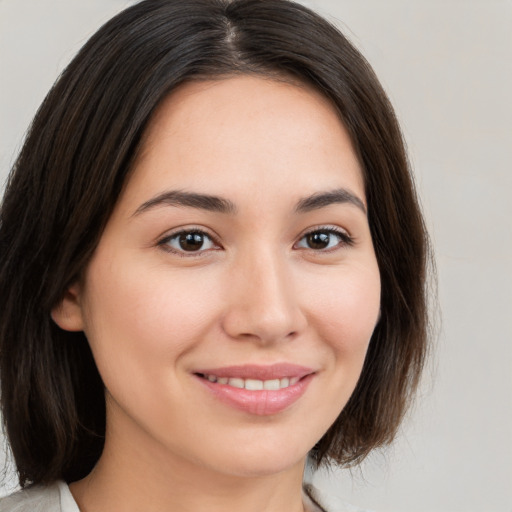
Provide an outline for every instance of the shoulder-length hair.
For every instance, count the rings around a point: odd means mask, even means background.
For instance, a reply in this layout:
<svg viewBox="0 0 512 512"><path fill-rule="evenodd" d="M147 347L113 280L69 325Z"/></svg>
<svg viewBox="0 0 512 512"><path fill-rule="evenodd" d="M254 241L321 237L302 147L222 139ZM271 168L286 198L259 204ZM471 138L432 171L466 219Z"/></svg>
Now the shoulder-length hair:
<svg viewBox="0 0 512 512"><path fill-rule="evenodd" d="M22 485L63 479L70 482L88 475L102 452L105 430L104 388L83 333L64 332L52 321L50 313L70 284L80 277L91 258L132 167L147 124L163 99L181 83L250 73L309 84L331 101L350 135L363 170L369 222L382 282L381 317L372 337L360 379L346 407L312 452L318 463L329 459L343 465L358 462L374 448L392 441L419 378L427 347L426 277L428 242L400 131L393 109L368 63L333 25L299 4L283 0L145 0L120 13L93 35L56 82L38 111L19 156L11 172L0 213L0 364L3 419Z"/></svg>

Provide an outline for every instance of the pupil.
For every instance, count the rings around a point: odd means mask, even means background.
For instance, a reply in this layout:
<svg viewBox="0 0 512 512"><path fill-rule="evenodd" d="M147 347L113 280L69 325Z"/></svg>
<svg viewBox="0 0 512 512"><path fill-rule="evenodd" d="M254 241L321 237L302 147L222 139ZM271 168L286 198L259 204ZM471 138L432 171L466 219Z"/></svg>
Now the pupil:
<svg viewBox="0 0 512 512"><path fill-rule="evenodd" d="M311 248L316 249L322 249L328 246L330 237L329 233L316 232L318 233L312 233L308 235L308 244Z"/></svg>
<svg viewBox="0 0 512 512"><path fill-rule="evenodd" d="M181 248L186 251L193 251L201 249L204 241L202 233L184 233L179 238L179 243Z"/></svg>

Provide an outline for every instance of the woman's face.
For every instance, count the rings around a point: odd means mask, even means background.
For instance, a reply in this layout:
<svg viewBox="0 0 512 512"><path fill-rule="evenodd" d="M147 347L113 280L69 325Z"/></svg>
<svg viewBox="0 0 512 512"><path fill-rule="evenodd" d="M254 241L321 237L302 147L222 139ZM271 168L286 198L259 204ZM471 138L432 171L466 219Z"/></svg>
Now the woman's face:
<svg viewBox="0 0 512 512"><path fill-rule="evenodd" d="M263 475L297 466L337 417L356 386L371 335L379 317L380 279L368 224L362 173L348 135L329 103L310 88L246 76L216 81L186 84L165 100L150 125L140 155L80 285L73 286L54 318L63 328L84 329L106 388L108 423L107 443L140 457L156 456L232 475Z"/></svg>

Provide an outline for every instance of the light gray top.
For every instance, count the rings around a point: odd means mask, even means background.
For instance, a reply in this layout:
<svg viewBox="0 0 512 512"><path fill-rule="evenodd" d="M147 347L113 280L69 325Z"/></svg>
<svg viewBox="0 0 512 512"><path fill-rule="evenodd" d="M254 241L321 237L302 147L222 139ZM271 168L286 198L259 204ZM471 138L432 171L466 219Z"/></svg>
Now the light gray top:
<svg viewBox="0 0 512 512"><path fill-rule="evenodd" d="M52 485L48 486L37 486L27 489L19 491L7 497L0 498L0 512L80 512L80 511L70 491L68 486L65 482L59 481ZM324 495L320 496L318 490L309 484L304 487L304 501L306 512L365 512L347 504L340 502L335 498Z"/></svg>
<svg viewBox="0 0 512 512"><path fill-rule="evenodd" d="M0 512L80 512L67 484L62 480L50 486L37 486L27 489L19 491L5 498L0 498Z"/></svg>

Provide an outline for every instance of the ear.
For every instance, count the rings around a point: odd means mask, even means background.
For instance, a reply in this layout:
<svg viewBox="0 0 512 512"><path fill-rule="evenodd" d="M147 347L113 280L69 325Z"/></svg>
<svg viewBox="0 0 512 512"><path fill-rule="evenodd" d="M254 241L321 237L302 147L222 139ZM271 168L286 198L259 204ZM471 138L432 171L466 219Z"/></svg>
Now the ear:
<svg viewBox="0 0 512 512"><path fill-rule="evenodd" d="M68 331L81 331L84 329L83 314L80 300L81 288L78 282L70 286L65 292L61 301L51 310L51 316L54 322L62 329Z"/></svg>

